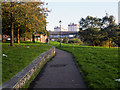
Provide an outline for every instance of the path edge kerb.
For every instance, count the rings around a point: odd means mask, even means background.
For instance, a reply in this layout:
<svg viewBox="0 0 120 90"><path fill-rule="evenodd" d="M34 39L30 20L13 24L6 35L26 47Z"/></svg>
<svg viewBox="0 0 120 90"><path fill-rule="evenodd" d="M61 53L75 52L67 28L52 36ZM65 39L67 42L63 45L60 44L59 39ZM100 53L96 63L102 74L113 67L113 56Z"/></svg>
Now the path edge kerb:
<svg viewBox="0 0 120 90"><path fill-rule="evenodd" d="M55 55L55 48L53 45L52 48L51 48L47 51L43 53L35 59L27 66L22 70L19 72L8 81L4 83L0 86L0 88L4 89L5 88L12 88L10 89L17 88L21 88L31 77L42 65L46 60Z"/></svg>

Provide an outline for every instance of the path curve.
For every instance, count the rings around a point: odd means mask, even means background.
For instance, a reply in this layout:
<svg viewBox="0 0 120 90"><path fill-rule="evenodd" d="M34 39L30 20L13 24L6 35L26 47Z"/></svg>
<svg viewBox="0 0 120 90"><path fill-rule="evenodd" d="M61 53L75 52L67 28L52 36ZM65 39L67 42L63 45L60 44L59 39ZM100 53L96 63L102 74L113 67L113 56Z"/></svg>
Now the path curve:
<svg viewBox="0 0 120 90"><path fill-rule="evenodd" d="M75 64L74 60L73 62L73 58L72 54L62 50L58 49L56 49L56 56L49 61L42 70L37 76L34 81L30 84L30 88L87 88L86 84L85 84L79 71Z"/></svg>

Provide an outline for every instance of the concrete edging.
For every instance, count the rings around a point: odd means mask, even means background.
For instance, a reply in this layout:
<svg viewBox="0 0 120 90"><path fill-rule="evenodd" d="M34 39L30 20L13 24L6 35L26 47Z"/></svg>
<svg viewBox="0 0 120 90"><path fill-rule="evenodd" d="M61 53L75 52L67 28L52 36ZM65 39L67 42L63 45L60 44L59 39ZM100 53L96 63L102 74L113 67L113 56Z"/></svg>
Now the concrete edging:
<svg viewBox="0 0 120 90"><path fill-rule="evenodd" d="M5 88L11 88L12 89L17 88L21 88L26 82L27 81L29 80L32 75L36 72L36 69L37 71L39 67L49 58L55 54L55 47L52 47L52 48L48 50L48 51L43 53L34 60L27 66L21 71L18 73L8 81L2 84L2 86L1 85L0 88L2 87L4 89Z"/></svg>

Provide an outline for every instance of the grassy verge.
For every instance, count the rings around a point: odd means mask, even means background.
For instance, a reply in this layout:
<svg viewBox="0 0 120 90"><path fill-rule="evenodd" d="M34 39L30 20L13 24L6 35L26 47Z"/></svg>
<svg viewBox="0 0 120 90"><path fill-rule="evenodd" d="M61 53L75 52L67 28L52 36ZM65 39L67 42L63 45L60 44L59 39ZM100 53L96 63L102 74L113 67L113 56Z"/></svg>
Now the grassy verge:
<svg viewBox="0 0 120 90"><path fill-rule="evenodd" d="M48 61L55 55L52 56L43 63L42 65L31 77L25 84L21 89L22 90L26 89L24 88L29 88L30 83L33 81L42 69L43 67L47 62Z"/></svg>
<svg viewBox="0 0 120 90"><path fill-rule="evenodd" d="M120 66L119 64L120 60L118 58L118 49L116 48L111 48L97 47L85 46L81 45L65 44L62 43L62 48L59 49L65 50L72 53L79 68L80 72L82 72L84 79L89 88L110 88L119 89L120 87L120 83L115 81L115 80L120 78ZM50 42L50 44L57 47L58 49L59 47L59 43L57 42Z"/></svg>
<svg viewBox="0 0 120 90"><path fill-rule="evenodd" d="M2 43L2 53L6 55L7 55L7 57L3 56L2 59L2 82L5 83L3 82L7 81L15 75L29 64L42 53L50 49L51 47L47 45L42 43L37 43L39 42L35 43L28 42L24 42L20 44L17 44L16 42L15 47L13 47L9 46L9 43Z"/></svg>

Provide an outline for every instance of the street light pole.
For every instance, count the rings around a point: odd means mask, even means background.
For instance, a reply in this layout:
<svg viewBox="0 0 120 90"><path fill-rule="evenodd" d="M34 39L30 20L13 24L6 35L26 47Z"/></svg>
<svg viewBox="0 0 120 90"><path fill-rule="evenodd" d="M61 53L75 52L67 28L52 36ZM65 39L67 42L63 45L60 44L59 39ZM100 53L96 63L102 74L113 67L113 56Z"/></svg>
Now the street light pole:
<svg viewBox="0 0 120 90"><path fill-rule="evenodd" d="M60 25L60 49L61 47L61 20L59 21Z"/></svg>
<svg viewBox="0 0 120 90"><path fill-rule="evenodd" d="M48 39L47 43L49 46L49 35L47 35L47 41ZM46 26L47 27L47 24L50 22L47 22ZM46 29L47 32L47 28Z"/></svg>

